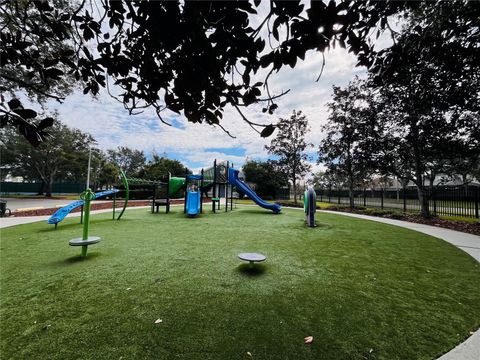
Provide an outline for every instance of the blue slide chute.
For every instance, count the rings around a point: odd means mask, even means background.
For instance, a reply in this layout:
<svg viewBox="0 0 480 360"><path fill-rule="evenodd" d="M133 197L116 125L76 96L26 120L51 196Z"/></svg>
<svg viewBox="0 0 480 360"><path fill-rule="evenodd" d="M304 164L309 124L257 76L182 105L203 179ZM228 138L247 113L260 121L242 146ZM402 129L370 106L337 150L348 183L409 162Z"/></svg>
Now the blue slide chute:
<svg viewBox="0 0 480 360"><path fill-rule="evenodd" d="M84 200L77 200L61 208L54 213L47 221L48 224L56 224L60 222L72 211L76 208L80 207L84 204ZM117 189L111 189L113 190L108 190L93 194L95 195L94 199L95 199L114 194L120 191Z"/></svg>
<svg viewBox="0 0 480 360"><path fill-rule="evenodd" d="M270 203L263 200L245 183L243 181L239 180L238 175L239 171L229 167L228 172L228 180L230 184L235 186L238 190L246 195L258 205L264 208L272 211L276 214L280 213L281 209L280 205L274 203Z"/></svg>
<svg viewBox="0 0 480 360"><path fill-rule="evenodd" d="M188 216L193 217L199 214L200 212L200 203L201 199L200 195L200 191L188 191L187 195L186 212Z"/></svg>

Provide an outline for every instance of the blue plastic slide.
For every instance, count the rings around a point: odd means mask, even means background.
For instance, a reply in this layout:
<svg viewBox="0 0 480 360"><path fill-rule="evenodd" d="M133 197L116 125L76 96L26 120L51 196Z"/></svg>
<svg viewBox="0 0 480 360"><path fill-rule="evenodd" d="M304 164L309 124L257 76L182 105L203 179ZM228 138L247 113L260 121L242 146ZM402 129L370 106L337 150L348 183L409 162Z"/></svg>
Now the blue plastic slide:
<svg viewBox="0 0 480 360"><path fill-rule="evenodd" d="M193 217L199 214L200 210L200 202L201 200L200 195L200 191L188 191L187 195L186 212L188 216Z"/></svg>
<svg viewBox="0 0 480 360"><path fill-rule="evenodd" d="M271 210L276 214L280 213L281 209L280 205L274 203L270 203L263 200L245 183L243 181L239 180L238 175L239 171L229 167L228 172L228 179L229 183L235 186L238 190L246 195L258 205L266 209Z"/></svg>
<svg viewBox="0 0 480 360"><path fill-rule="evenodd" d="M84 200L78 200L71 203L66 206L61 208L54 213L47 221L48 224L56 224L60 222L74 209L84 205ZM95 199L114 194L120 191L117 189L111 189L113 190L108 190L93 194L95 195L94 199Z"/></svg>

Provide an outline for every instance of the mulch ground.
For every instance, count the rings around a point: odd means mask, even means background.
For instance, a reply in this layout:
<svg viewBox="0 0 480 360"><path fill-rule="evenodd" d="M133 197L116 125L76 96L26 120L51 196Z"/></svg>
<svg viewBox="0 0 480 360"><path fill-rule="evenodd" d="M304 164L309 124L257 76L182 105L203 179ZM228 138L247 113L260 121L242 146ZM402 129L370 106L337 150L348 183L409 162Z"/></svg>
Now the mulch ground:
<svg viewBox="0 0 480 360"><path fill-rule="evenodd" d="M408 214L389 213L388 211L384 213L380 212L374 212L357 209L344 208L330 209L327 210L355 213L373 216L388 218L422 224L445 228L472 234L476 235L480 235L480 222L473 223L469 223L461 221L457 221L441 219L437 217L427 218L423 218L422 216L413 214Z"/></svg>

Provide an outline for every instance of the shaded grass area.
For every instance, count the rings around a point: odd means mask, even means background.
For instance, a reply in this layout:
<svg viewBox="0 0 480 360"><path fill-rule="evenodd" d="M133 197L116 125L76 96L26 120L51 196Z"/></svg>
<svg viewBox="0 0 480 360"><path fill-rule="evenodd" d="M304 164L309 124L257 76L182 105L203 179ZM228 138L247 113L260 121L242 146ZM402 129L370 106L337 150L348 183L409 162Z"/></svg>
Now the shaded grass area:
<svg viewBox="0 0 480 360"><path fill-rule="evenodd" d="M55 230L42 222L1 230L1 358L58 359L244 359L247 351L256 359L430 359L448 351L480 326L480 270L477 262L448 243L409 230L378 223L324 213L317 217L318 228L305 228L301 211L284 209L279 216L250 206L227 213L207 214L191 219L185 218L177 206L169 214L151 214L144 210L129 211L121 221L112 221L109 214L93 215L89 233L102 237L102 242L89 248L88 259L79 259L79 249L67 246L68 240L82 234L78 219L68 219ZM240 252L262 252L269 258L252 270L235 256ZM303 338L312 335L315 340L311 346L303 345ZM164 321L158 325L153 324L158 317Z"/></svg>

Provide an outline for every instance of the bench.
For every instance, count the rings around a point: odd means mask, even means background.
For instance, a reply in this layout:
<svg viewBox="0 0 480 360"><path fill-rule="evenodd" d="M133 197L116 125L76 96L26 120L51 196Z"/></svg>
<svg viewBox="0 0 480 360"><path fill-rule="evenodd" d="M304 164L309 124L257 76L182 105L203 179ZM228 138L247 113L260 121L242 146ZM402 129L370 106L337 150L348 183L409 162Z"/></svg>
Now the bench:
<svg viewBox="0 0 480 360"><path fill-rule="evenodd" d="M165 206L166 208L166 213L169 213L170 207L170 200L168 199L155 199L153 203L152 211L153 213L153 206L154 208L155 206L157 214L159 211L159 207L161 206Z"/></svg>
<svg viewBox="0 0 480 360"><path fill-rule="evenodd" d="M218 208L216 209L220 210L220 198L216 197L211 199L212 203L212 210L215 214L216 206L216 204L218 204Z"/></svg>

